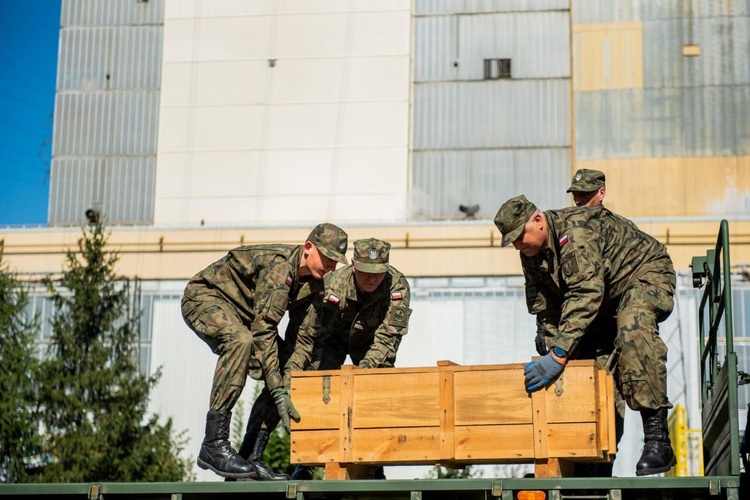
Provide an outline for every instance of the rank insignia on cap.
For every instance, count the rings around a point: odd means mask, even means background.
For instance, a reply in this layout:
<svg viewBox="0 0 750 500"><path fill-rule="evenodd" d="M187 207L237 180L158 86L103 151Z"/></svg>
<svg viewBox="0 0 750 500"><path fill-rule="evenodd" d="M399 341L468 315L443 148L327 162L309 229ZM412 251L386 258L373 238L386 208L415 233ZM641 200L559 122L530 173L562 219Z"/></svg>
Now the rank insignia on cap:
<svg viewBox="0 0 750 500"><path fill-rule="evenodd" d="M391 296L391 300L402 300L403 297L401 292L392 292Z"/></svg>
<svg viewBox="0 0 750 500"><path fill-rule="evenodd" d="M378 255L377 252L378 251L374 248L371 248L369 254L370 259L376 259Z"/></svg>
<svg viewBox="0 0 750 500"><path fill-rule="evenodd" d="M328 297L327 301L332 303L337 304L340 302L340 299L336 296L332 294Z"/></svg>
<svg viewBox="0 0 750 500"><path fill-rule="evenodd" d="M346 247L346 243L345 241L341 241L339 245L339 249L342 253L344 251Z"/></svg>
<svg viewBox="0 0 750 500"><path fill-rule="evenodd" d="M579 171L575 176L575 181L580 181L582 177L582 175Z"/></svg>
<svg viewBox="0 0 750 500"><path fill-rule="evenodd" d="M569 239L567 235L565 235L559 239L559 244L561 247L568 243Z"/></svg>
<svg viewBox="0 0 750 500"><path fill-rule="evenodd" d="M290 276L287 276L285 280L285 284L288 286L291 286L292 282L292 280Z"/></svg>

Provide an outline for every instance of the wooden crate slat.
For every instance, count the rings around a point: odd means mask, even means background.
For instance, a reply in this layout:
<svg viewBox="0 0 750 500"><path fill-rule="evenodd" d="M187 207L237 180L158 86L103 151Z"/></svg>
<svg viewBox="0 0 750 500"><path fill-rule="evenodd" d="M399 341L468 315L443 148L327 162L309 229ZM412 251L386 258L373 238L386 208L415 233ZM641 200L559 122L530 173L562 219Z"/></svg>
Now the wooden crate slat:
<svg viewBox="0 0 750 500"><path fill-rule="evenodd" d="M398 377L397 385L393 374L386 374L363 376L356 376L354 381L353 396L354 411L353 418L353 427L358 429L367 428L398 427L439 427L439 374L435 371L429 373L416 373Z"/></svg>
<svg viewBox="0 0 750 500"><path fill-rule="evenodd" d="M479 462L486 459L518 460L525 459L532 459L534 455L534 449L532 444L533 436L533 426L529 424L483 426L455 426L456 446L455 459L469 462L475 460Z"/></svg>
<svg viewBox="0 0 750 500"><path fill-rule="evenodd" d="M426 464L433 463L440 458L440 448L439 427L422 427L371 429L354 429L353 434L353 462L380 463L396 463L404 461L414 464L422 463Z"/></svg>

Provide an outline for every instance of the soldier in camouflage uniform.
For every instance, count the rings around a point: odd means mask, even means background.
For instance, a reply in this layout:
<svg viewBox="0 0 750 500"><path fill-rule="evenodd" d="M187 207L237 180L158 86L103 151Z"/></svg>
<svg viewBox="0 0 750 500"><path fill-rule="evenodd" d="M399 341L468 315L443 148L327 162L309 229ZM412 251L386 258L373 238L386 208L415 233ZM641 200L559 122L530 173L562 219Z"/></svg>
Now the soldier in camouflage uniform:
<svg viewBox="0 0 750 500"><path fill-rule="evenodd" d="M353 264L339 269L325 277L325 295L322 303L311 306L301 332L318 332L314 347L308 344L308 352L311 357L310 369L331 370L340 368L348 355L358 368L373 368L394 367L397 351L404 335L408 332L410 294L409 284L403 274L389 264L390 243L372 238L354 241ZM314 470L310 467L298 466L291 479L312 479ZM385 478L382 467L375 467L373 473L373 478Z"/></svg>
<svg viewBox="0 0 750 500"><path fill-rule="evenodd" d="M247 375L263 381L288 432L290 417L299 418L283 382L279 355L281 340L278 334L278 323L288 309L305 311L307 303L322 290L322 278L336 267L336 262L346 263L347 234L333 224L320 224L314 228L303 245L256 245L237 248L193 277L186 287L182 303L182 314L189 327L219 356L214 375L205 436L197 461L199 466L228 478L268 478L287 479L287 476L276 476L262 462L262 453L268 438L253 444L253 454L249 462L234 451L228 441L232 409L241 395Z"/></svg>
<svg viewBox="0 0 750 500"><path fill-rule="evenodd" d="M666 395L666 369L667 347L658 335L658 323L666 319L673 309L676 278L672 262L663 245L636 227L632 222L613 213L603 207L575 207L541 212L522 195L509 200L499 209L494 222L503 235L502 246L511 244L520 251L525 280L527 307L548 335L550 352L525 366L525 384L529 392L544 388L562 372L568 359L594 358L601 360L601 356L614 350L619 353L617 387L630 408L641 413L645 437L644 451L636 466L637 476L666 472L676 463L667 430L667 409L672 407ZM598 335L590 328L597 321L615 321L614 336Z"/></svg>
<svg viewBox="0 0 750 500"><path fill-rule="evenodd" d="M570 186L566 191L572 194L575 206L602 206L606 191L605 174L599 170L587 169L578 169L574 175Z"/></svg>

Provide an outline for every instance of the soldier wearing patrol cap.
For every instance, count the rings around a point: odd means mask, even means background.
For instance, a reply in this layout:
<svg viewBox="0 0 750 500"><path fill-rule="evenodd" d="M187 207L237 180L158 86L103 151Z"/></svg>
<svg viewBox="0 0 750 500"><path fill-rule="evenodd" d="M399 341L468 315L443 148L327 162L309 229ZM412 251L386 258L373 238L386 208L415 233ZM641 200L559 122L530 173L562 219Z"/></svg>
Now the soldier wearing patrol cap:
<svg viewBox="0 0 750 500"><path fill-rule="evenodd" d="M319 333L314 345L308 346L308 354L311 358L311 369L331 370L340 368L348 355L354 365L360 368L394 367L397 351L404 335L408 332L410 294L409 284L403 274L389 264L390 243L371 238L354 241L352 264L341 268L325 277L325 292L323 301L310 306L300 333L310 331ZM312 479L313 468L298 465L291 479ZM382 467L376 467L373 472L373 478L384 478Z"/></svg>
<svg viewBox="0 0 750 500"><path fill-rule="evenodd" d="M288 389L283 380L283 353L289 351L278 334L278 325L286 310L290 311L290 328L298 327L309 303L323 291L323 277L335 269L337 261L346 264L347 234L336 225L325 223L314 227L303 245L252 245L237 248L193 277L186 287L182 301L182 314L189 327L219 356L214 375L205 436L197 460L199 467L209 469L226 478L273 479L288 479L287 475L277 475L261 461L268 436L267 432L246 437L243 447L248 450L245 457L238 455L231 447L228 440L232 409L241 395L247 375L257 380L264 380L267 397L273 401L276 418L282 420L286 429L290 430L289 418L300 418L289 397Z"/></svg>
<svg viewBox="0 0 750 500"><path fill-rule="evenodd" d="M566 191L572 194L575 206L602 206L604 198L606 194L605 174L599 170L587 169L578 169L574 175L570 186Z"/></svg>
<svg viewBox="0 0 750 500"><path fill-rule="evenodd" d="M644 451L636 466L638 476L666 472L676 463L667 429L667 409L673 407L667 398L666 345L659 336L658 324L671 315L676 279L673 265L664 245L640 230L630 221L602 207L572 207L541 212L522 195L510 199L501 206L494 221L503 236L502 246L512 245L519 250L525 279L526 300L529 312L536 315L538 326L544 329L550 352L525 366L525 387L531 392L544 388L562 372L568 359L594 358L601 364L613 350L619 362L615 375L617 389L630 408L641 413L645 437ZM614 328L596 329L596 322L616 321ZM601 332L613 331L614 339Z"/></svg>

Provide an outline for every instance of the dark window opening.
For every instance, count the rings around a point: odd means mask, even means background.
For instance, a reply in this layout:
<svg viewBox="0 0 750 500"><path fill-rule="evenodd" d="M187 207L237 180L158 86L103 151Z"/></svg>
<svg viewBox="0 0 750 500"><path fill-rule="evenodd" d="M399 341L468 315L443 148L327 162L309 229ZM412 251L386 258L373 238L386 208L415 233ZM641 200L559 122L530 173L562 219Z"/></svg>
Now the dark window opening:
<svg viewBox="0 0 750 500"><path fill-rule="evenodd" d="M484 59L484 80L505 79L511 79L511 59Z"/></svg>

